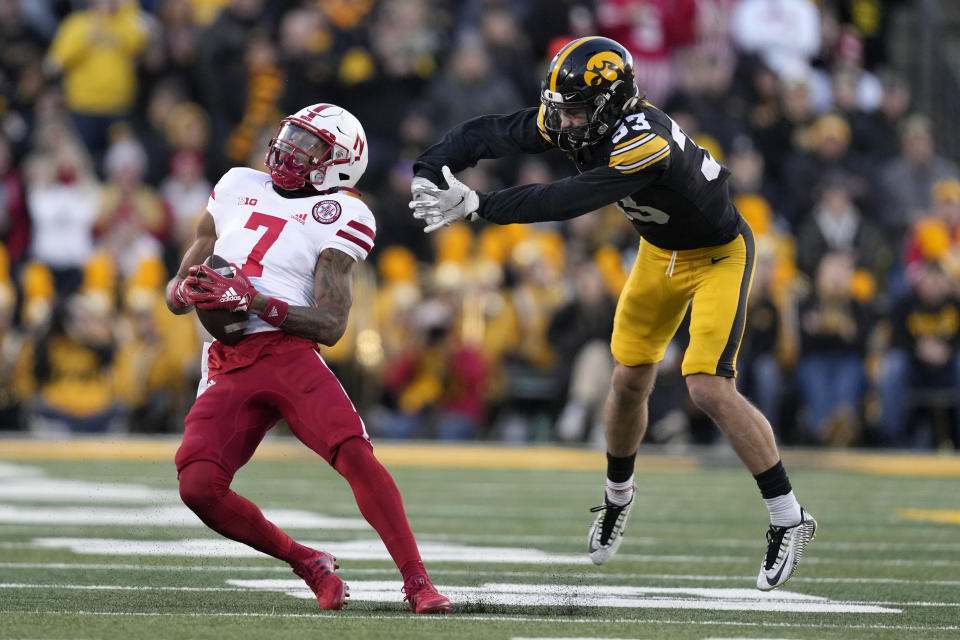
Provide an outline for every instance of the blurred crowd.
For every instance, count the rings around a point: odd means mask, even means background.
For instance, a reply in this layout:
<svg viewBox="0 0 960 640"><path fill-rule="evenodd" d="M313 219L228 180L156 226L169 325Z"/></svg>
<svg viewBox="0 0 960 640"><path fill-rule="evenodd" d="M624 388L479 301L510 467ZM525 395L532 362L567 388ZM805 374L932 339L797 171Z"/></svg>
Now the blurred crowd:
<svg viewBox="0 0 960 640"><path fill-rule="evenodd" d="M175 317L164 308L162 286L173 274L214 183L232 165L263 168L264 152L280 118L312 102L336 102L363 122L371 151L369 169L359 186L378 219L377 247L357 277L355 302L347 335L325 354L376 436L588 442L601 436L600 414L613 364L608 346L616 300L637 252L638 236L613 206L561 224L452 226L428 237L407 210L412 160L448 128L470 117L537 105L540 77L553 54L573 37L602 33L631 50L641 91L730 169L734 200L755 231L758 255L737 385L771 420L783 442L803 445L957 447L960 404L960 173L955 158L941 157L929 118L913 106L911 85L890 60L891 24L905 3L879 0L309 0L0 0L0 428L50 432L177 432L195 394L203 332L193 315ZM679 366L685 338L682 330L663 363L651 404L650 440L667 443L712 442L717 432L687 401ZM479 191L569 176L571 164L558 152L478 164L460 177Z"/></svg>

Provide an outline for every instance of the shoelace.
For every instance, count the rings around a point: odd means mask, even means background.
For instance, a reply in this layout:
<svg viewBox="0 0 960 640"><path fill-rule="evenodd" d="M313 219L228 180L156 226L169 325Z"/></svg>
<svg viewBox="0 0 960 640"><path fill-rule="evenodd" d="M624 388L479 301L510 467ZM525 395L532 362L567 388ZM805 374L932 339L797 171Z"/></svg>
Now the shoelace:
<svg viewBox="0 0 960 640"><path fill-rule="evenodd" d="M779 561L782 557L781 553L786 550L786 544L784 544L784 537L789 527L779 527L771 524L768 529L766 536L768 547L764 563L766 570L770 570L776 561Z"/></svg>
<svg viewBox="0 0 960 640"><path fill-rule="evenodd" d="M609 541L617 527L620 516L624 509L628 505L616 505L605 503L605 504L591 508L589 512L593 513L603 511L600 530L601 531L600 540L601 545L605 544Z"/></svg>
<svg viewBox="0 0 960 640"><path fill-rule="evenodd" d="M315 580L318 584L322 582L314 572L312 568L317 567L322 572L322 576L331 575L334 571L334 564L332 560L325 558L319 558L310 563L301 565L293 568L294 573L306 581L309 577L313 582Z"/></svg>
<svg viewBox="0 0 960 640"><path fill-rule="evenodd" d="M412 597L414 597L422 591L427 590L435 591L431 584L423 576L415 578L401 588L401 592L404 593L403 601L407 601Z"/></svg>

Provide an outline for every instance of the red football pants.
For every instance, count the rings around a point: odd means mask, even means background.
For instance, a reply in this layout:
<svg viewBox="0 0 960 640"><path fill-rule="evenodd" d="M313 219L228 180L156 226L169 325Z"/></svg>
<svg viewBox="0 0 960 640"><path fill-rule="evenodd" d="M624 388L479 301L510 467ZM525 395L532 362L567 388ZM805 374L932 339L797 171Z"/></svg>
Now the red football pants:
<svg viewBox="0 0 960 640"><path fill-rule="evenodd" d="M241 343L256 339L280 348L261 351L251 365L214 374L212 385L202 392L186 419L184 439L176 458L182 500L205 524L222 535L292 564L311 556L312 550L298 543L264 517L256 505L229 489L235 471L248 461L266 433L281 416L286 420L295 436L328 461L350 484L362 515L378 533L405 578L424 570L395 482L373 454L363 424L342 387L307 340L298 345L281 336L252 336Z"/></svg>

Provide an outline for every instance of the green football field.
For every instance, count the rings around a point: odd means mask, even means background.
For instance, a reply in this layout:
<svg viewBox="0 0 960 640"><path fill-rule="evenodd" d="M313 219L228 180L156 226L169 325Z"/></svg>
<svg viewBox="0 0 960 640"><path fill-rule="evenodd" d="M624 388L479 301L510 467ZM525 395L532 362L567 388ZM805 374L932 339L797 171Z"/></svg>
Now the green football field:
<svg viewBox="0 0 960 640"><path fill-rule="evenodd" d="M576 638L663 639L960 638L960 458L796 454L784 456L799 498L821 523L796 576L783 589L764 594L753 588L763 549L767 515L751 477L725 456L644 457L638 464L639 497L623 547L610 565L596 568L585 556L586 533L602 489L602 453L523 449L421 447L414 452L377 447L397 481L432 580L455 602L450 616L415 617L402 601L400 577L372 529L361 518L346 483L320 461L304 455L265 455L241 470L232 486L300 541L335 553L352 592L345 611L322 612L306 586L284 564L214 535L178 502L173 465L164 459L175 443L113 456L109 447L93 461L70 442L25 448L0 439L0 639L283 639L475 638L479 639Z"/></svg>

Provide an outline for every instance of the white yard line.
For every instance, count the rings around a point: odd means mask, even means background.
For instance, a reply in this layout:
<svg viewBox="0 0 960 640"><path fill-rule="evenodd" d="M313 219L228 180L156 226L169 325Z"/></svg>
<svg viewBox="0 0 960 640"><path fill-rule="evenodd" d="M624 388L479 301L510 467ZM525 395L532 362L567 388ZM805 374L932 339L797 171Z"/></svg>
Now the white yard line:
<svg viewBox="0 0 960 640"><path fill-rule="evenodd" d="M471 534L467 533L435 534L418 534L418 539L431 540L453 540L463 542L507 542L512 544L523 543L569 544L582 542L582 536L539 535ZM886 543L826 541L816 540L816 549L846 551L852 550L865 551L947 551L960 550L960 543ZM711 547L754 548L763 546L763 540L759 538L735 539L724 538L697 540L697 547ZM632 535L624 539L631 546L655 546L659 548L672 542L661 537L637 537Z"/></svg>
<svg viewBox="0 0 960 640"><path fill-rule="evenodd" d="M617 556L618 561L629 561L649 563L672 563L711 564L743 564L744 556L692 555L635 554L619 552ZM909 560L905 559L879 559L873 558L869 561L871 566L912 567L960 567L960 560L926 559ZM805 555L802 561L804 565L827 565L850 564L862 565L864 561L861 557L841 558L828 558ZM817 543L812 543L815 550Z"/></svg>
<svg viewBox="0 0 960 640"><path fill-rule="evenodd" d="M180 504L180 499L176 489L158 489L136 484L90 482L86 481L37 478L22 478L12 481L8 479L0 483L0 499L13 502L96 503L133 503Z"/></svg>
<svg viewBox="0 0 960 640"><path fill-rule="evenodd" d="M211 565L152 565L130 564L90 563L27 563L5 562L0 564L0 568L41 569L70 570L113 570L146 571L197 572L221 571L228 572L291 572L290 567L278 564L273 566ZM389 571L397 572L395 569L359 569L354 571L384 572Z"/></svg>
<svg viewBox="0 0 960 640"><path fill-rule="evenodd" d="M17 524L56 525L92 525L150 527L189 527L200 528L206 526L186 506L178 504L142 506L137 508L84 506L80 507L39 507L28 505L9 505L0 503L0 522ZM302 510L286 509L264 509L264 515L280 527L343 530L366 530L370 528L364 519L358 517L340 518Z"/></svg>
<svg viewBox="0 0 960 640"><path fill-rule="evenodd" d="M886 606L919 606L931 608L960 608L960 603L940 602L903 602L839 601L787 591L764 594L751 589L717 589L662 587L633 587L505 583L487 583L479 586L444 586L443 590L456 602L479 602L490 605L557 606L574 602L581 606L610 606L628 608L814 612L831 613L900 613L899 609L885 609ZM228 580L229 587L158 586L148 585L100 585L13 583L0 583L0 589L27 589L91 591L176 592L278 592L311 600L313 596L300 580L284 579L280 580ZM391 602L395 600L398 581L350 581L353 601Z"/></svg>
<svg viewBox="0 0 960 640"><path fill-rule="evenodd" d="M14 507L0 503L0 529L11 531L36 531L37 525L52 524L71 526L115 525L201 527L202 523L186 509L178 505L145 507L139 509L58 507L60 508L25 506ZM509 544L580 544L583 537L570 535L534 535L451 533L422 533L417 536L419 540ZM337 518L307 511L277 510L270 513L278 525L287 528L312 528L338 532L353 529L365 530L369 526L360 518ZM815 547L820 550L849 551L960 551L960 543L942 542L864 542L818 540ZM763 540L759 538L735 539L725 538L697 540L697 546L701 548L715 547L743 549L754 549L762 546ZM642 536L630 536L626 542L631 546L660 548L672 542L661 537Z"/></svg>
<svg viewBox="0 0 960 640"><path fill-rule="evenodd" d="M522 536L462 534L423 534L417 536L420 541L453 541L463 543L491 543L526 544L581 543L581 537L537 535ZM817 551L847 551L851 550L887 552L892 551L921 551L935 552L960 550L960 543L875 543L831 542L817 540L814 545ZM704 549L713 546L728 548L757 549L762 546L757 540L720 540L698 541L697 546ZM661 547L666 543L664 539L630 537L627 541L628 546ZM37 525L0 523L0 529L7 531L17 531L29 534L37 531ZM931 562L952 563L939 566L954 566L958 563L947 560L935 560L925 561L888 559L895 567L898 563ZM721 555L711 555L715 562L740 562L743 558L739 556ZM809 557L804 562L835 563L843 559L816 557ZM619 558L649 559L651 555L620 553ZM657 558L695 558L692 556L664 556L657 554ZM7 546L24 543L0 543L0 548L17 548ZM356 529L362 530L368 528L365 522L356 524ZM344 529L330 535L340 537ZM190 524L190 528L202 526L198 520L196 525ZM92 526L77 524L78 528ZM176 526L173 522L163 526ZM325 527L309 527L320 529Z"/></svg>
<svg viewBox="0 0 960 640"><path fill-rule="evenodd" d="M337 618L341 619L350 618L377 619L432 624L448 624L450 620L486 622L491 621L518 622L588 624L620 624L641 622L654 625L708 626L713 625L756 628L761 627L827 629L845 629L912 631L960 631L960 625L927 625L853 624L825 624L796 622L782 623L768 621L750 622L719 620L660 619L619 617L613 618L585 618L494 615L460 614L453 616L411 616L407 614L388 615L359 612L355 615L347 613L326 613L320 612L308 614L282 613L224 612L207 613L157 612L63 611L37 611L7 611L6 615L37 615L150 617L224 618L222 617L296 619Z"/></svg>
<svg viewBox="0 0 960 640"><path fill-rule="evenodd" d="M34 538L29 543L0 543L0 548L15 549L63 549L86 555L237 558L244 557L265 557L260 553L243 545L221 538L194 538L175 540L130 540L119 538L78 537ZM507 564L577 565L590 564L586 553L555 553L527 547L503 547L450 544L426 541L420 544L421 554L433 562L461 562ZM303 541L310 546L318 546L344 560L389 560L389 556L381 541L375 537L353 540ZM619 553L618 562L630 561L654 564L742 564L746 558L740 556L639 554ZM871 559L872 566L911 567L960 567L960 560L932 559L887 559ZM805 565L821 565L862 564L860 557L840 558L827 558L815 556L804 558Z"/></svg>
<svg viewBox="0 0 960 640"><path fill-rule="evenodd" d="M601 580L605 581L664 580L703 582L722 582L739 583L743 581L743 576L730 576L687 574L641 573L572 572L559 574L542 571L505 571L474 569L442 569L431 569L431 575L523 578L562 578L570 580ZM0 562L0 568L23 569L137 571L186 572L232 572L245 573L268 572L287 573L291 570L283 564L250 566L238 565L155 565L120 563L80 563ZM829 584L869 584L922 585L960 587L960 580L940 580L884 578L816 577L794 576L790 583ZM344 571L344 575L397 575L395 567L384 568L349 568Z"/></svg>
<svg viewBox="0 0 960 640"><path fill-rule="evenodd" d="M0 589L35 589L68 590L111 591L164 591L187 592L249 592L257 590L243 587L198 587L176 586L128 585L88 585L54 584L12 583L0 583Z"/></svg>

